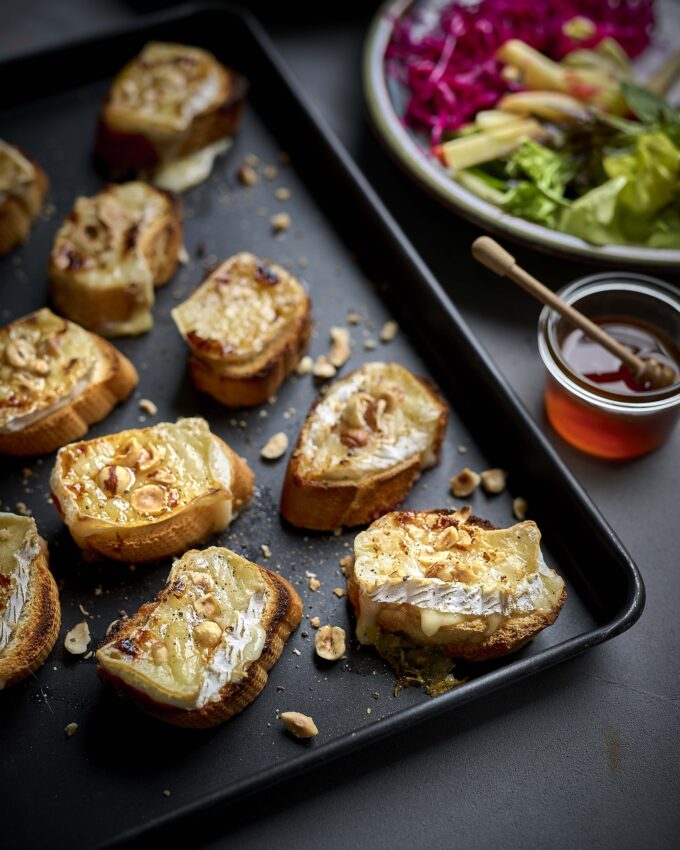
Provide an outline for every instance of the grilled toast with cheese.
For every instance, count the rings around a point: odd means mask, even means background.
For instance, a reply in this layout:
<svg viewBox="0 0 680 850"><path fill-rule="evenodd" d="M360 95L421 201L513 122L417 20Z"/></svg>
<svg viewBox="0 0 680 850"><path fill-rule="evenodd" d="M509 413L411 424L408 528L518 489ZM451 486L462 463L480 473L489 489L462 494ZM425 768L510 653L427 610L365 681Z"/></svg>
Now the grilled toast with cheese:
<svg viewBox="0 0 680 850"><path fill-rule="evenodd" d="M49 186L49 180L45 172L18 148L0 139L0 255L6 254L18 244L25 240L35 219L39 213Z"/></svg>
<svg viewBox="0 0 680 850"><path fill-rule="evenodd" d="M151 42L118 73L101 110L94 158L112 179L125 179L132 175L143 176L163 188L180 192L202 181L209 175L215 157L226 149L238 126L247 90L246 79L220 63L213 54L203 49L174 43Z"/></svg>
<svg viewBox="0 0 680 850"><path fill-rule="evenodd" d="M295 368L308 346L312 326L310 300L300 282L280 266L244 251L221 263L186 300L172 311L173 319L191 351L189 365L196 387L229 407L247 407L261 404L274 394L283 381Z"/></svg>
<svg viewBox="0 0 680 850"><path fill-rule="evenodd" d="M288 466L281 498L281 514L294 526L311 529L325 530L368 523L392 509L405 498L421 471L437 464L448 417L448 406L432 386L400 365L372 362L330 385L314 403L303 426Z"/></svg>
<svg viewBox="0 0 680 850"><path fill-rule="evenodd" d="M162 423L143 429L133 429L66 446L59 451L50 481L53 501L79 547L116 560L136 562L150 561L177 554L223 530L250 500L253 493L254 477L245 460L237 456L229 446L211 432L204 418L182 418L176 423Z"/></svg>
<svg viewBox="0 0 680 850"><path fill-rule="evenodd" d="M119 621L96 654L100 677L119 694L156 718L178 726L206 728L225 722L252 702L266 684L268 672L281 655L286 640L301 622L302 604L293 587L282 577L224 548L212 547L207 549L189 551L173 564L165 587L154 602L145 605L130 619Z"/></svg>
<svg viewBox="0 0 680 850"><path fill-rule="evenodd" d="M47 546L38 533L33 518L0 512L0 690L25 678L42 665L53 648L58 636L61 618L58 590L48 564Z"/></svg>
<svg viewBox="0 0 680 850"><path fill-rule="evenodd" d="M56 315L47 308L43 308L0 329L0 454L31 455L45 454L85 435L90 425L106 417L115 405L127 398L137 384L138 375L131 362L107 341Z"/></svg>
<svg viewBox="0 0 680 850"><path fill-rule="evenodd" d="M49 262L52 301L59 312L89 329L106 336L136 335L148 330L153 324L151 311L154 301L154 289L168 282L175 273L182 248L182 206L176 197L138 180L129 183L108 186L95 196L78 198L73 210L56 235Z"/></svg>
<svg viewBox="0 0 680 850"><path fill-rule="evenodd" d="M541 533L533 521L526 521L498 530L485 521L471 515L469 507L459 511L441 510L392 512L379 519L354 539L355 561L348 579L348 594L357 614L357 638L364 644L379 644L380 632L401 633L420 647L436 647L451 657L479 662L513 653L555 621L567 597L564 582L556 572L546 566L540 548Z"/></svg>

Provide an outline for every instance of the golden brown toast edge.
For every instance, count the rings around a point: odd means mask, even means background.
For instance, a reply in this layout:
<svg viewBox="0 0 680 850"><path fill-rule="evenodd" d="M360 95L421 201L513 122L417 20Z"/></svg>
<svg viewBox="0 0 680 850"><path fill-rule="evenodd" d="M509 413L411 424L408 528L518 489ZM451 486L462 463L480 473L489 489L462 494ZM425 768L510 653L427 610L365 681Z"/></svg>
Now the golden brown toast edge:
<svg viewBox="0 0 680 850"><path fill-rule="evenodd" d="M26 239L33 223L37 217L49 188L50 182L46 172L21 150L22 155L28 159L35 171L35 179L26 192L26 196L22 198L10 197L0 204L0 255L4 255Z"/></svg>

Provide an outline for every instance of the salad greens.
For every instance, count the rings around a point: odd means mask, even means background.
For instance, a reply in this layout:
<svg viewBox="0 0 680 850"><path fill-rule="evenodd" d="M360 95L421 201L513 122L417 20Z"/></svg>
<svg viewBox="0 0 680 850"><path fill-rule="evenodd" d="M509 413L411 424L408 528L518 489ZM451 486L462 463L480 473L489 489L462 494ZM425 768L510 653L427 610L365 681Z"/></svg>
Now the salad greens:
<svg viewBox="0 0 680 850"><path fill-rule="evenodd" d="M594 115L592 121L600 123L599 131L591 134L592 144L589 150L578 136L561 132L544 145L528 139L507 159L493 161L469 170L478 184L463 180L464 185L513 214L584 239L593 244L638 244L656 248L680 248L680 112L660 97L641 87L624 82L622 90L628 106L639 122Z"/></svg>

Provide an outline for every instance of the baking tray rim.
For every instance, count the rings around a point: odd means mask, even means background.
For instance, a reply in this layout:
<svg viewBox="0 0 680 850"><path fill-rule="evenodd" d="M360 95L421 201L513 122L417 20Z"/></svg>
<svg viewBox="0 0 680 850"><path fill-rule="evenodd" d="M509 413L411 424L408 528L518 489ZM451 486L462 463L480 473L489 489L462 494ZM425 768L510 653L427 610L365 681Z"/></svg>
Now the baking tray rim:
<svg viewBox="0 0 680 850"><path fill-rule="evenodd" d="M415 274L437 299L442 309L490 374L498 389L548 457L549 461L597 526L628 578L627 597L619 612L606 623L539 651L536 655L511 661L508 665L486 673L481 677L427 702L403 708L371 725L349 733L279 764L262 769L247 777L208 793L165 814L124 830L96 846L107 847L129 841L174 822L267 788L283 780L315 768L426 720L440 715L456 707L577 655L622 633L635 624L644 609L646 594L640 571L598 509L550 444L448 297L439 283L340 141L297 82L266 31L251 12L234 4L218 4L207 2L190 2L165 11L149 13L122 27L108 28L92 35L73 39L55 46L28 51L0 61L0 75L13 68L105 42L135 35L152 27L173 25L182 20L211 16L238 17L260 45L292 98L309 117L320 137L337 161L354 191L362 197L374 216L382 222Z"/></svg>

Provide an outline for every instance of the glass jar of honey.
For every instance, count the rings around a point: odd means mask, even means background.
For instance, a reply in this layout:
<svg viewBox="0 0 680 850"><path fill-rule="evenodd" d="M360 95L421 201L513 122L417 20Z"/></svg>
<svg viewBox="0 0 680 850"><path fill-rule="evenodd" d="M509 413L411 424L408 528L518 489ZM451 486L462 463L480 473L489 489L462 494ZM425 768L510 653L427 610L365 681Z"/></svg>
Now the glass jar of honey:
<svg viewBox="0 0 680 850"><path fill-rule="evenodd" d="M546 369L545 408L550 423L565 440L585 452L604 458L623 459L639 456L656 448L668 437L680 414L680 378L671 386L658 389L640 384L624 364L549 308L545 306L539 320L539 350ZM562 299L573 306L642 358L650 355L670 365L680 375L680 295L665 282L647 276L627 273L603 273L577 280L558 292Z"/></svg>

